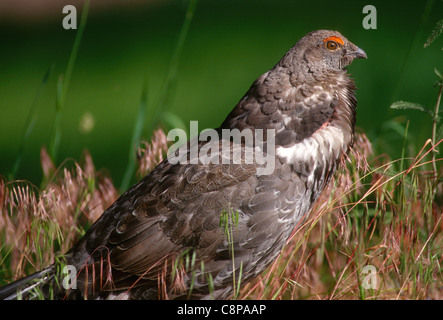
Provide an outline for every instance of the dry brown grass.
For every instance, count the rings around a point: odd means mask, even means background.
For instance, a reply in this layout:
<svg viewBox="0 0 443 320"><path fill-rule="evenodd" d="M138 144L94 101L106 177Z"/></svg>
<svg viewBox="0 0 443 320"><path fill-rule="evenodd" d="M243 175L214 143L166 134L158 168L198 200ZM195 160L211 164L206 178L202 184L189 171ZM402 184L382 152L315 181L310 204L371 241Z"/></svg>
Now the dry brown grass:
<svg viewBox="0 0 443 320"><path fill-rule="evenodd" d="M368 164L366 159L371 159L371 145L365 135L360 133L357 137L356 146L346 164L337 174L313 209L310 216L291 237L279 258L259 278L244 286L240 292L238 299L442 299L442 193L441 172L432 172L429 160L431 147L425 145L419 155L413 159L389 161L388 157L376 157ZM47 266L70 247L119 195L108 175L95 170L91 156L86 151L80 164L68 160L57 169L43 148L41 155L44 178L43 187L39 188L25 181L10 181L0 180L0 285ZM138 177L143 176L163 159L167 146L166 135L159 129L154 134L150 143L143 143L137 153L139 164ZM369 265L376 267L379 283L376 289L365 289L363 285L365 281L364 267ZM436 159L439 165L443 159Z"/></svg>
<svg viewBox="0 0 443 320"><path fill-rule="evenodd" d="M431 148L423 148L421 153L414 159L410 159L410 166L401 171L395 171L401 160L390 162L380 158L374 159L375 169L371 169L365 159L370 158L371 146L364 134L358 134L357 149L353 150L346 170L340 170L313 209L309 218L292 236L278 260L259 278L244 287L240 295L242 299L437 299L443 299L442 254L442 182L435 183L437 175L441 180L442 172L430 172L425 169ZM378 283L376 289L365 289L364 284L369 273L364 273L365 266L375 266ZM442 159L436 159L440 164Z"/></svg>
<svg viewBox="0 0 443 320"><path fill-rule="evenodd" d="M80 163L67 160L59 168L55 167L45 148L41 150L42 169L44 174L43 187L40 188L26 181L15 181L7 182L0 178L0 259L2 267L0 271L0 283L19 278L41 269L55 261L57 256L68 250L85 231L118 197L118 193L110 177L102 172L96 171L90 154L86 151ZM154 132L152 143L143 143L138 150L141 174L145 174L159 162L167 148L165 135L161 129Z"/></svg>

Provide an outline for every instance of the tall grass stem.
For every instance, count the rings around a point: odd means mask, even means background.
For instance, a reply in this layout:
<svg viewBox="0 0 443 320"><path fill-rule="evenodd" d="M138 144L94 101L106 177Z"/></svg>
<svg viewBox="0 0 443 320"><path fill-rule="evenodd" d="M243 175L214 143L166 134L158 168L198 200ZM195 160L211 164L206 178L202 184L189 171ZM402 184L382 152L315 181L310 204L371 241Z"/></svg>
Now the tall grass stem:
<svg viewBox="0 0 443 320"><path fill-rule="evenodd" d="M62 118L65 107L66 97L69 87L73 70L86 24L89 8L90 0L86 0L83 7L80 24L76 34L73 46L70 55L65 73L60 75L57 84L56 109L53 132L49 147L49 153L54 162L56 161L59 151L62 132Z"/></svg>
<svg viewBox="0 0 443 320"><path fill-rule="evenodd" d="M151 106L148 105L147 101L143 101L144 97L142 93L142 99L135 123L132 139L131 138L130 154L127 166L120 186L120 190L124 190L128 189L135 175L135 146L139 141L141 137L142 131L149 137L152 133L160 118L163 112L166 112L169 108L174 91L180 58L183 51L184 46L196 8L198 0L190 0L186 12L184 21L181 27L175 47L169 65L169 69L164 83L162 87L157 101ZM150 114L150 121L146 124L146 128L143 130L145 119L146 114Z"/></svg>

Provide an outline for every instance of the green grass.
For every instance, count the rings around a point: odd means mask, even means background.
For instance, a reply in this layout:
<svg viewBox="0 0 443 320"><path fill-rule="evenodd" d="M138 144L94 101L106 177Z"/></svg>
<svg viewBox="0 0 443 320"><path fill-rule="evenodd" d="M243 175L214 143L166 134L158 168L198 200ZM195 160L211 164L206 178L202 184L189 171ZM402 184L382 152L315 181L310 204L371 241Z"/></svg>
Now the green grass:
<svg viewBox="0 0 443 320"><path fill-rule="evenodd" d="M234 235L235 229L238 228L239 220L239 213L232 208L228 208L223 210L220 216L220 221L219 225L223 233L227 240L229 253L231 257L232 261L233 279L232 278L233 284L232 283L233 291L233 297L234 299L238 298L242 284L242 275L243 265L241 260L240 266L235 266L235 255L234 244L235 246ZM238 268L238 278L236 271Z"/></svg>

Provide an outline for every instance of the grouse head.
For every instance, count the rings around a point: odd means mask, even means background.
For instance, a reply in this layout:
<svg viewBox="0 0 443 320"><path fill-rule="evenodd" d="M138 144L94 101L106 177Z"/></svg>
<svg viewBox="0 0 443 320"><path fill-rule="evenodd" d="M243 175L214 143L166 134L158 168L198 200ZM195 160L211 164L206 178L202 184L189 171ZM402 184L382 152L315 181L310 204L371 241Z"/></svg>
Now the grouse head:
<svg viewBox="0 0 443 320"><path fill-rule="evenodd" d="M320 128L331 127L339 129L330 145L335 146L333 158L352 144L354 131L356 102L355 95L355 86L353 81L346 72L345 67L351 64L355 58L367 58L366 53L337 31L325 30L318 30L309 33L298 41L281 59L273 68L259 77L222 124L222 128L237 128L241 130L247 128L275 129L276 135L276 145L289 147L313 136Z"/></svg>
<svg viewBox="0 0 443 320"><path fill-rule="evenodd" d="M297 69L304 66L313 72L326 71L339 71L351 64L354 59L359 58L367 58L366 54L363 50L352 43L345 37L336 31L324 30L319 30L309 33L301 39L292 47L281 61L280 64Z"/></svg>

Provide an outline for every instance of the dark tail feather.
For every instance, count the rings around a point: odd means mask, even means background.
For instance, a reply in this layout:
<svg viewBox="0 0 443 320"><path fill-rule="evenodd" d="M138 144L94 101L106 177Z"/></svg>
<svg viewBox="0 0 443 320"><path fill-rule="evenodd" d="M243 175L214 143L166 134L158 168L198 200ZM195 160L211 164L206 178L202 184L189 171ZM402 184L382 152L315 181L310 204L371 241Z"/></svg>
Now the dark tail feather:
<svg viewBox="0 0 443 320"><path fill-rule="evenodd" d="M43 270L13 282L0 288L0 300L32 299L38 298L44 291L45 284L49 283L54 277L54 271L53 265Z"/></svg>

